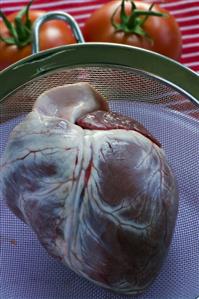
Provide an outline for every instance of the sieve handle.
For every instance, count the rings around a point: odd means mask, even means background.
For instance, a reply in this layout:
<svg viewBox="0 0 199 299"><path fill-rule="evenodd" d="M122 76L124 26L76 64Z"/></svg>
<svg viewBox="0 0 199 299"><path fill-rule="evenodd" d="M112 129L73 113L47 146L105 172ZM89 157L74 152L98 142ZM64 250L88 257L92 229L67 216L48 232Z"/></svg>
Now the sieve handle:
<svg viewBox="0 0 199 299"><path fill-rule="evenodd" d="M33 25L32 36L32 54L35 54L40 52L40 48L39 35L40 27L46 22L52 20L62 20L69 24L72 30L74 35L77 42L78 43L84 43L84 38L78 24L72 16L64 12L57 11L55 12L50 12L43 15L36 20Z"/></svg>

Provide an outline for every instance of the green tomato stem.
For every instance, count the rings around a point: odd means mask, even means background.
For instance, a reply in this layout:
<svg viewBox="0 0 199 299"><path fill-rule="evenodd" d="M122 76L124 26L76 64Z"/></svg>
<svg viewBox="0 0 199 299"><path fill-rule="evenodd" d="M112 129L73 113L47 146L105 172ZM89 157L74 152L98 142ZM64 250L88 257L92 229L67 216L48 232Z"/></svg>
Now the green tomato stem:
<svg viewBox="0 0 199 299"><path fill-rule="evenodd" d="M138 10L134 2L135 1L128 0L122 0L121 4L117 7L113 14L111 18L111 22L114 28L118 31L122 31L126 33L132 33L136 34L140 36L148 36L147 31L146 33L142 27L146 21L150 16L162 17L166 15L165 14L158 12L152 11L154 4L151 4L151 5L148 10ZM126 13L125 7L125 3L126 1L130 1L131 3L131 13L129 17ZM116 23L114 19L116 14L119 9L120 8L121 8L120 13L120 23Z"/></svg>
<svg viewBox="0 0 199 299"><path fill-rule="evenodd" d="M31 30L32 24L29 15L30 6L31 6L34 0L31 0L26 7L23 8L17 15L13 23L8 20L4 13L0 10L0 16L2 17L3 21L9 32L10 36L9 38L6 38L0 35L0 40L4 42L9 45L15 45L19 48L23 47L30 43L31 43L31 34L32 34ZM25 22L22 21L22 19L25 15Z"/></svg>

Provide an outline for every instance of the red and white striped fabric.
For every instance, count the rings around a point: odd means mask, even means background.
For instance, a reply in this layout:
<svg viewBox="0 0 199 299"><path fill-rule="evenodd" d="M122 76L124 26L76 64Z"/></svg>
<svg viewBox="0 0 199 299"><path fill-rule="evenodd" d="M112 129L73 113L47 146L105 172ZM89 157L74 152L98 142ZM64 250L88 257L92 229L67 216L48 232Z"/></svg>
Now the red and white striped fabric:
<svg viewBox="0 0 199 299"><path fill-rule="evenodd" d="M199 0L153 0L146 0L146 2L157 2L164 8L171 12L175 17L179 25L182 34L183 46L183 50L181 58L181 63L185 65L195 71L199 73ZM93 11L100 7L103 3L107 3L109 0L67 0L63 1L57 0L36 0L32 6L33 9L39 9L48 11L57 10L63 10L73 15L81 27L83 26L85 21L90 15ZM20 9L30 1L28 0L21 0L17 1L11 0L0 0L0 6L1 10L7 14L16 11Z"/></svg>

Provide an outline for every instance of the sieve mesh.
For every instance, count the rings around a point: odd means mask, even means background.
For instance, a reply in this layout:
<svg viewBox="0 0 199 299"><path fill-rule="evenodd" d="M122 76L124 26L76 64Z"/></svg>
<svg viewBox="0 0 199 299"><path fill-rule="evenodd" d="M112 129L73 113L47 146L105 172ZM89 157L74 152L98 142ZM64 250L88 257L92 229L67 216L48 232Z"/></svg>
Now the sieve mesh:
<svg viewBox="0 0 199 299"><path fill-rule="evenodd" d="M30 111L34 102L39 95L50 88L70 83L81 82L83 81L91 83L100 93L108 99L121 100L127 100L143 102L151 102L154 104L159 104L167 105L171 104L170 108L176 110L189 110L196 109L195 105L184 95L174 89L174 88L143 72L124 67L102 66L97 65L95 66L89 66L75 67L54 72L34 80L26 84L11 95L7 97L5 101L1 105L1 121L5 121L10 118L14 117L18 114L25 113ZM171 108L173 104L175 107Z"/></svg>
<svg viewBox="0 0 199 299"><path fill-rule="evenodd" d="M111 110L133 117L144 124L161 142L166 152L168 160L176 175L180 192L180 203L179 214L175 232L168 258L159 276L151 287L145 294L136 297L132 296L128 298L151 299L195 299L199 294L199 199L198 171L199 167L199 120L195 117L199 112L199 108L183 93L179 91L171 85L143 72L130 68L107 65L84 65L61 69L33 80L29 82L4 99L0 104L0 158L2 156L9 134L15 125L23 119L24 115L30 111L34 102L39 95L50 88L70 83L87 82L91 84L110 101ZM17 219L8 209L0 196L0 243L1 247L0 258L1 269L0 276L0 298L7 299L81 299L85 298L114 299L127 298L124 296L116 295L102 289L79 277L61 264L49 257L40 245L31 229Z"/></svg>

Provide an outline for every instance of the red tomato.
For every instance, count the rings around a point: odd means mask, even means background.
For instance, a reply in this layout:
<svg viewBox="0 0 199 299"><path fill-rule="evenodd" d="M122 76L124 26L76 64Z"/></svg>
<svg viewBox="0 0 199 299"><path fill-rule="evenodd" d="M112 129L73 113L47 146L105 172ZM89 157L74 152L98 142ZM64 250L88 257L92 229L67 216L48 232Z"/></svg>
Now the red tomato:
<svg viewBox="0 0 199 299"><path fill-rule="evenodd" d="M42 26L40 32L40 46L41 50L43 50L67 44L75 43L76 41L68 25L64 21L58 20L49 21ZM19 48L15 45L9 45L4 42L0 41L0 70L21 59L28 56L32 53L32 48L31 43L23 47ZM30 22L34 22L37 18L45 13L44 11L33 10L29 11ZM9 37L10 35L8 30L2 20L0 22L0 35L3 37ZM12 13L7 17L9 21L13 23L17 13Z"/></svg>
<svg viewBox="0 0 199 299"><path fill-rule="evenodd" d="M95 11L87 21L83 29L83 32L86 42L107 42L125 44L143 48L154 51L167 56L176 60L180 58L182 45L180 31L177 23L172 15L167 11L161 8L157 5L153 5L152 11L159 12L167 15L162 17L156 16L150 16L141 27L147 34L147 36L143 36L133 33L127 33L121 30L117 31L112 24L111 18L117 8L121 3L121 1L110 1ZM150 4L139 1L134 1L137 10L149 10ZM127 16L130 16L131 12L131 4L129 1L125 1L125 11ZM120 13L122 8L120 6L114 17L114 22L121 23ZM143 16L139 17L143 19Z"/></svg>

